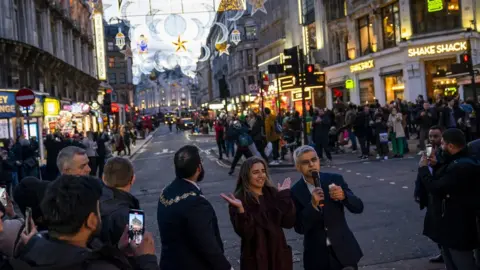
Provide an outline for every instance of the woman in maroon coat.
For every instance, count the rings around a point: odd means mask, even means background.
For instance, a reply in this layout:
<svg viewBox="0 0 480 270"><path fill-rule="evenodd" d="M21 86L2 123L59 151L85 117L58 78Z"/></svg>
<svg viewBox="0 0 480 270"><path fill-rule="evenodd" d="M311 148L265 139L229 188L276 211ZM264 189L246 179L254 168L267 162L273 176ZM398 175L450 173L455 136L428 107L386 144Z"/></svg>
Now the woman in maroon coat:
<svg viewBox="0 0 480 270"><path fill-rule="evenodd" d="M284 233L282 228L292 228L295 223L295 207L291 197L290 188L291 182L290 178L285 179L282 185L278 184L278 189L274 187L269 178L265 161L257 157L251 157L244 162L241 167L235 193L228 196L224 194L220 194L230 205L229 210L232 223L235 231L241 238L241 270L293 270L292 249L287 245Z"/></svg>

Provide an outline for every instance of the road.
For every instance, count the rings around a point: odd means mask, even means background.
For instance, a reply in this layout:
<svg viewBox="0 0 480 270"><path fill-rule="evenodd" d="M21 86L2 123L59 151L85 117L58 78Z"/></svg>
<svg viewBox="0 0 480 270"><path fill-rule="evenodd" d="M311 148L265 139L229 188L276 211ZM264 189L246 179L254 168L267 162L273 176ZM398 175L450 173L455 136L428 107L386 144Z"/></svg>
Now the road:
<svg viewBox="0 0 480 270"><path fill-rule="evenodd" d="M362 248L364 255L360 263L362 269L372 270L377 269L443 269L441 264L428 264L428 257L436 253L436 246L421 234L423 226L424 214L413 201L413 191L417 165L417 159L410 159L362 162L358 161L339 163L335 166L322 168L322 171L341 173L354 193L362 199L365 205L364 213L359 215L347 214L348 222ZM158 197L161 190L174 179L173 156L175 151L185 144L196 144L201 150L206 173L205 180L200 184L203 193L212 204L217 214L227 257L235 268L239 269L240 239L234 232L230 222L226 203L219 197L220 193L233 191L237 176L228 176L228 165L217 161L216 157L208 150L216 147L213 138L190 137L183 133L169 133L163 125L148 143L132 158L136 172L136 180L132 192L138 198L147 216L147 229L156 236L157 254L161 251L156 215ZM287 241L294 251L294 270L303 269L302 260L302 237L291 230L286 230ZM299 179L298 173L292 168L275 168L270 170L273 182L278 182L287 177Z"/></svg>

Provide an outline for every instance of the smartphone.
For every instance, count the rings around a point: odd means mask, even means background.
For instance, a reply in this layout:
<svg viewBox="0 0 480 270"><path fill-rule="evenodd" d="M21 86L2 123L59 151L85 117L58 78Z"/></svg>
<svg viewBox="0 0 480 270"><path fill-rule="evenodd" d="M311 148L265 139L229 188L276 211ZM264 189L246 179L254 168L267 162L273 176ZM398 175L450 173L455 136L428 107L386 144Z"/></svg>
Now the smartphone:
<svg viewBox="0 0 480 270"><path fill-rule="evenodd" d="M25 214L25 230L26 234L29 234L31 231L31 225L32 213L32 209L30 207L26 207Z"/></svg>
<svg viewBox="0 0 480 270"><path fill-rule="evenodd" d="M128 231L129 239L130 244L132 241L137 245L138 245L142 242L145 229L145 216L143 210L131 209L130 208L129 215Z"/></svg>
<svg viewBox="0 0 480 270"><path fill-rule="evenodd" d="M8 197L7 199L8 195L6 189L4 186L1 186L0 189L0 201L4 207L7 207L8 203Z"/></svg>
<svg viewBox="0 0 480 270"><path fill-rule="evenodd" d="M432 145L431 146L430 144L426 146L426 156L429 157L432 155L433 148Z"/></svg>

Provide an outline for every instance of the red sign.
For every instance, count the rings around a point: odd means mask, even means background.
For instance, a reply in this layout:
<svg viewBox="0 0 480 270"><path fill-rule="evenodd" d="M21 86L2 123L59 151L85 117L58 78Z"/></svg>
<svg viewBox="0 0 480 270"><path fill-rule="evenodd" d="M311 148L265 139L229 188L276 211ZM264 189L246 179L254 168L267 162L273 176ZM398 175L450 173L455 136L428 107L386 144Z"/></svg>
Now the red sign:
<svg viewBox="0 0 480 270"><path fill-rule="evenodd" d="M32 90L24 88L25 89L20 89L16 94L15 96L16 102L19 106L24 107L28 107L34 104L35 100L35 95Z"/></svg>
<svg viewBox="0 0 480 270"><path fill-rule="evenodd" d="M111 106L111 112L114 113L118 113L119 111L119 105L116 103L112 103Z"/></svg>

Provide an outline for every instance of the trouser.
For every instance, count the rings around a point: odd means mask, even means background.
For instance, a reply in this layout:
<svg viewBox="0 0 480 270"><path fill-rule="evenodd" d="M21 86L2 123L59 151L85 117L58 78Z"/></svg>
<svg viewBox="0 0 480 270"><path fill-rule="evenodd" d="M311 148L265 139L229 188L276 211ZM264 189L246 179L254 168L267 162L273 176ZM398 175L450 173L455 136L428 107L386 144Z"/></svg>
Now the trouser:
<svg viewBox="0 0 480 270"><path fill-rule="evenodd" d="M268 162L268 158L265 154L265 146L263 142L263 140L259 139L261 140L258 140L254 141L254 143L258 151L261 155L263 159L267 162Z"/></svg>
<svg viewBox="0 0 480 270"><path fill-rule="evenodd" d="M98 178L102 179L104 167L105 163L105 157L97 157L98 171Z"/></svg>
<svg viewBox="0 0 480 270"><path fill-rule="evenodd" d="M420 150L424 150L426 149L425 140L429 139L428 138L429 129L421 128L420 127L419 136L419 144Z"/></svg>
<svg viewBox="0 0 480 270"><path fill-rule="evenodd" d="M126 155L130 156L131 152L130 145L130 143L125 143L125 147L124 151L125 155Z"/></svg>
<svg viewBox="0 0 480 270"><path fill-rule="evenodd" d="M280 151L279 146L279 142L280 140L279 139L275 141L270 142L272 143L272 150L273 160L278 160L280 156L279 149Z"/></svg>
<svg viewBox="0 0 480 270"><path fill-rule="evenodd" d="M92 176L96 176L97 174L97 157L93 156L87 158L89 158L89 166L91 170L90 175Z"/></svg>
<svg viewBox="0 0 480 270"><path fill-rule="evenodd" d="M328 248L329 260L328 264L329 264L328 270L355 270L359 268L355 265L349 266L344 266L339 260L332 247L330 245Z"/></svg>
<svg viewBox="0 0 480 270"><path fill-rule="evenodd" d="M323 159L323 151L325 151L325 156L326 154L327 159L332 160L332 158L331 153L329 149L328 144L325 144L325 145L319 142L320 143L315 142L315 149L317 153L318 156L322 159Z"/></svg>
<svg viewBox="0 0 480 270"><path fill-rule="evenodd" d="M455 250L450 248L442 247L442 253L445 264L447 270L478 270L475 263L474 257L472 251L465 251Z"/></svg>
<svg viewBox="0 0 480 270"><path fill-rule="evenodd" d="M404 153L404 137L397 138L396 135L396 133L391 133L392 149L394 154L397 155L403 155Z"/></svg>
<svg viewBox="0 0 480 270"><path fill-rule="evenodd" d="M226 153L227 157L231 154L232 158L235 154L235 152L234 141L230 140L226 140Z"/></svg>
<svg viewBox="0 0 480 270"><path fill-rule="evenodd" d="M245 156L245 158L249 158L252 156L253 156L249 149L247 148L242 148L238 147L233 160L232 163L230 171L233 172L238 162L242 156Z"/></svg>
<svg viewBox="0 0 480 270"><path fill-rule="evenodd" d="M347 129L348 131L348 135L352 145L352 150L355 151L357 150L357 145L356 136L352 130L351 128Z"/></svg>
<svg viewBox="0 0 480 270"><path fill-rule="evenodd" d="M219 159L222 159L223 157L223 155L222 154L227 152L226 150L225 141L222 139L218 139L216 140L217 144L219 153Z"/></svg>
<svg viewBox="0 0 480 270"><path fill-rule="evenodd" d="M377 154L380 156L387 156L388 154L388 142L386 143L381 143L379 138L376 142Z"/></svg>
<svg viewBox="0 0 480 270"><path fill-rule="evenodd" d="M362 155L367 156L369 155L370 141L366 139L368 138L365 136L357 136L359 141L362 153Z"/></svg>

